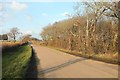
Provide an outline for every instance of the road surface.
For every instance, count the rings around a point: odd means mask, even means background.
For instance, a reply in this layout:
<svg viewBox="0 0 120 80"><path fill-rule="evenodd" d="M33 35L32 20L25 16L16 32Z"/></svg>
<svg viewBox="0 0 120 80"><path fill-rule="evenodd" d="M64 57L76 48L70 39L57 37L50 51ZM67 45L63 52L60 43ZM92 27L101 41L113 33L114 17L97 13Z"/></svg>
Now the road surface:
<svg viewBox="0 0 120 80"><path fill-rule="evenodd" d="M118 65L110 64L98 61L90 60L92 59L87 59L80 57L78 57L68 54L49 48L37 45L32 45L37 57L40 60L36 60L38 61L37 67L36 65L37 77L40 78L118 78ZM34 74L34 71L30 72L33 74Z"/></svg>

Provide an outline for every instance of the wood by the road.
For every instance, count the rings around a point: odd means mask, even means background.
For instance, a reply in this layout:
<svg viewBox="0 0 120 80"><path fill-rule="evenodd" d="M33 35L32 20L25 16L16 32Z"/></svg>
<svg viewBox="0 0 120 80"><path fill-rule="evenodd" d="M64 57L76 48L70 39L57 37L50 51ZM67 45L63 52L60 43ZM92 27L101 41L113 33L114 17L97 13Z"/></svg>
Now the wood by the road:
<svg viewBox="0 0 120 80"><path fill-rule="evenodd" d="M37 57L39 60L37 65L37 69L36 69L38 73L37 76L39 78L118 78L118 65L110 64L98 61L90 60L92 59L87 59L80 57L78 57L62 52L49 48L38 45L32 45ZM35 71L32 71L32 75L34 72Z"/></svg>

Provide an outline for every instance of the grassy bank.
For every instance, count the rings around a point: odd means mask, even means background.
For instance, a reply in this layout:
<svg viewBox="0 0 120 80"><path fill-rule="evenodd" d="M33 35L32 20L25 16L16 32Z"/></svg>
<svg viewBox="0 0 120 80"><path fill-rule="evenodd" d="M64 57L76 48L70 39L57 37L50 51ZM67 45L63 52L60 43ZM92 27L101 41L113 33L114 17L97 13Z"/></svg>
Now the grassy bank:
<svg viewBox="0 0 120 80"><path fill-rule="evenodd" d="M8 51L10 51L10 52L19 47L20 46L25 45L23 44L27 44L27 42L9 42L5 41L7 42L1 42L0 47L1 45L2 51L4 53ZM4 55L5 54L3 54L3 55Z"/></svg>
<svg viewBox="0 0 120 80"><path fill-rule="evenodd" d="M24 78L26 73L26 69L27 70L31 55L32 55L32 50L30 46L28 45L25 45L21 46L13 51L11 52L5 52L5 55L3 55L2 60L2 78Z"/></svg>

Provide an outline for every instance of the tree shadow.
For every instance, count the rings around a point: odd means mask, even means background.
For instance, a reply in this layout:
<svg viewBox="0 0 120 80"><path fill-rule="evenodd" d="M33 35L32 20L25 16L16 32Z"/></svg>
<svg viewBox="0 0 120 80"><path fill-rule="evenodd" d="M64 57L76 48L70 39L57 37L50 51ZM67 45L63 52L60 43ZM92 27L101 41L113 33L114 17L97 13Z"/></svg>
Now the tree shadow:
<svg viewBox="0 0 120 80"><path fill-rule="evenodd" d="M40 61L36 55L36 53L34 49L32 47L32 55L28 66L29 66L26 73L25 78L35 78L35 80L38 80L38 71L37 66L39 65L40 68ZM44 74L40 75L43 77L44 77ZM42 71L42 68L41 69Z"/></svg>
<svg viewBox="0 0 120 80"><path fill-rule="evenodd" d="M37 58L36 53L34 49L32 49L32 53L31 60L29 64L29 65L25 78L28 78L26 79L30 78L31 80L31 78L37 80L44 79L45 80L45 76L43 76L47 73L52 72L57 70L61 70L60 69L68 66L76 63L81 61L88 60L86 58L82 58L74 59L68 61L58 65L45 69L42 69L40 66L40 60ZM39 65L39 71L37 67L37 66Z"/></svg>
<svg viewBox="0 0 120 80"><path fill-rule="evenodd" d="M60 69L68 66L81 61L88 60L85 58L80 58L76 59L70 60L66 62L53 67L42 70L42 69L37 73L40 75L44 75L42 74L48 73L53 71L60 70Z"/></svg>

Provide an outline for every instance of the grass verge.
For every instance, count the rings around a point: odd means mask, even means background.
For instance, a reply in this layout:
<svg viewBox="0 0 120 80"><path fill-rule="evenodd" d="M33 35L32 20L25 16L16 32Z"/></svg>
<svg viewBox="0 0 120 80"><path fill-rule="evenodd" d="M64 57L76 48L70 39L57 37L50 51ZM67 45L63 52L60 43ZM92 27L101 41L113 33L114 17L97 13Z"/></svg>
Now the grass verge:
<svg viewBox="0 0 120 80"><path fill-rule="evenodd" d="M11 52L6 52L6 56L5 54L2 58L2 78L24 78L26 73L26 69L27 70L31 55L32 55L32 50L30 46L28 45L25 45L21 46L15 50Z"/></svg>
<svg viewBox="0 0 120 80"><path fill-rule="evenodd" d="M110 54L112 55L108 54L83 54L79 52L66 50L65 49L57 48L49 46L47 47L52 48L66 53L69 54L77 56L86 58L95 60L104 62L114 64L119 64L120 66L120 59L118 57L118 53ZM115 57L117 58L114 58Z"/></svg>

